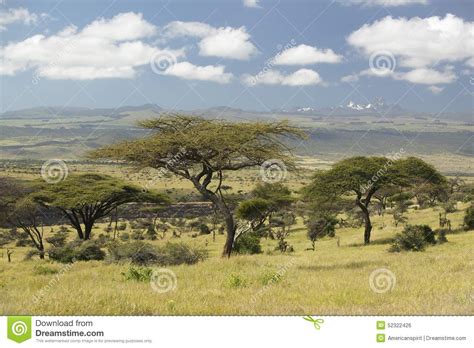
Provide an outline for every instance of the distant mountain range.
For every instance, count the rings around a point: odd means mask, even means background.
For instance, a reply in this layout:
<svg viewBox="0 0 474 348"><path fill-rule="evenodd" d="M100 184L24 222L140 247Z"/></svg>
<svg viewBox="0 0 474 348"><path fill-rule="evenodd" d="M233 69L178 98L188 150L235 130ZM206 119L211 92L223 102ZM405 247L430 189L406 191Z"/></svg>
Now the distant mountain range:
<svg viewBox="0 0 474 348"><path fill-rule="evenodd" d="M37 118L44 119L58 115L65 116L102 116L119 119L128 116L129 113L138 112L148 112L158 114L166 112L182 113L229 119L245 119L274 117L276 115L280 115L283 117L289 117L293 115L325 117L331 116L332 118L363 117L368 116L375 117L379 116L388 117L403 117L423 119L430 119L436 116L436 119L458 121L469 123L474 123L473 115L468 113L450 113L434 114L409 111L398 104L392 104L388 103L381 97L377 97L373 101L366 103L355 102L351 100L345 105L318 108L313 106L300 106L291 108L279 109L275 109L267 112L246 110L224 106L220 106L203 109L189 110L168 110L155 104L147 104L136 106L123 106L114 108L58 107L60 106L42 107L37 107L12 111L8 111L0 114L0 119L32 119Z"/></svg>
<svg viewBox="0 0 474 348"><path fill-rule="evenodd" d="M145 104L138 106L124 106L116 108L97 108L75 107L62 107L58 106L42 107L37 107L4 112L5 113L0 114L0 117L5 118L30 118L50 116L60 115L65 116L96 116L119 117L125 113L137 111L150 111L158 113L164 111L161 107L155 104Z"/></svg>
<svg viewBox="0 0 474 348"><path fill-rule="evenodd" d="M389 104L381 97L377 97L372 102L366 103L356 103L351 100L345 105L341 105L333 107L318 108L307 106L297 107L289 109L284 109L274 110L275 112L279 112L291 114L298 113L296 114L319 115L326 115L330 114L336 116L371 116L379 114L386 116L402 116L408 114L408 111L397 104Z"/></svg>

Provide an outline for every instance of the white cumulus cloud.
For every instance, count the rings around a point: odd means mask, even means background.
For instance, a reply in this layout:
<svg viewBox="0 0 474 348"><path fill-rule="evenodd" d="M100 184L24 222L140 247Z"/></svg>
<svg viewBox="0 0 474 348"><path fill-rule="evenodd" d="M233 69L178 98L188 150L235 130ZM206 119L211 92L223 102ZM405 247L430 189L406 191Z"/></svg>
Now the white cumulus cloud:
<svg viewBox="0 0 474 348"><path fill-rule="evenodd" d="M110 19L100 18L86 26L81 30L74 26L70 26L51 36L35 35L19 42L12 42L0 48L0 57L3 63L0 67L0 74L12 75L28 69L34 69L37 76L52 79L70 79L85 80L107 78L132 78L136 76L138 67L149 64L151 58L160 55L166 55L180 57L184 55L184 50L175 50L161 49L150 45L143 41L156 33L156 27L144 20L141 14L131 12L119 14Z"/></svg>
<svg viewBox="0 0 474 348"><path fill-rule="evenodd" d="M404 80L412 83L419 84L435 85L436 84L448 84L456 80L457 76L453 72L452 70L448 69L444 71L439 71L427 68L417 68L404 73L394 73L393 76L395 79Z"/></svg>
<svg viewBox="0 0 474 348"><path fill-rule="evenodd" d="M4 31L8 25L15 23L22 23L28 25L34 24L41 18L47 17L47 14L40 14L30 13L28 9L20 7L21 8L11 8L7 10L0 10L0 31Z"/></svg>
<svg viewBox="0 0 474 348"><path fill-rule="evenodd" d="M301 69L291 74L285 75L277 70L268 70L261 73L255 76L248 75L244 75L242 79L245 84L249 86L253 86L261 84L266 85L300 86L304 86L315 85L319 84L323 82L320 76L316 71L309 69Z"/></svg>
<svg viewBox="0 0 474 348"><path fill-rule="evenodd" d="M385 75L415 83L428 84L441 84L453 82L457 76L448 65L454 63L464 63L469 65L474 56L474 22L469 22L451 14L447 14L444 18L436 16L426 18L414 17L409 19L405 18L393 18L389 16L370 24L366 24L352 33L347 38L347 42L358 49L367 57L375 55L379 52L389 52L396 59L396 68L394 72Z"/></svg>
<svg viewBox="0 0 474 348"><path fill-rule="evenodd" d="M434 86L430 86L429 88L428 86L428 90L429 90L434 94L436 95L441 93L444 89L443 87Z"/></svg>
<svg viewBox="0 0 474 348"><path fill-rule="evenodd" d="M342 56L337 54L331 49L319 49L315 47L303 44L287 49L283 51L274 58L274 65L307 65L319 63L338 63L342 61Z"/></svg>
<svg viewBox="0 0 474 348"><path fill-rule="evenodd" d="M169 75L178 77L183 79L190 80L210 81L220 83L222 84L229 83L233 76L231 73L225 73L225 67L221 65L215 66L211 65L205 66L197 66L191 63L187 62L180 62L169 66L164 72L165 75Z"/></svg>
<svg viewBox="0 0 474 348"><path fill-rule="evenodd" d="M254 8L261 8L260 3L259 5L259 0L243 0L243 4L245 7Z"/></svg>
<svg viewBox="0 0 474 348"><path fill-rule="evenodd" d="M200 55L240 60L247 60L259 52L254 44L250 41L250 35L244 27L235 28L231 27L213 27L205 23L197 22L190 22L174 21L165 26L163 30L163 35L168 38L173 38L182 36L195 37L201 39L198 44L200 51Z"/></svg>

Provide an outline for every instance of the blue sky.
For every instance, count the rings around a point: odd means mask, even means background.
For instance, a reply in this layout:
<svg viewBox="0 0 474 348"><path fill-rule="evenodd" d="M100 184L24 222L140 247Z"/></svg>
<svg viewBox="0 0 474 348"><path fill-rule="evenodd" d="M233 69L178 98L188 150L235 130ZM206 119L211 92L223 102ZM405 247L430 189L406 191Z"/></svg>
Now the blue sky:
<svg viewBox="0 0 474 348"><path fill-rule="evenodd" d="M472 112L474 79L474 1L400 0L294 1L239 0L203 1L100 0L26 1L0 0L1 111L46 105L104 107L153 103L171 109L197 109L223 105L252 110L265 110L300 106L323 107L345 104L350 100L360 103L366 103L379 96L412 110L433 112L444 111Z"/></svg>

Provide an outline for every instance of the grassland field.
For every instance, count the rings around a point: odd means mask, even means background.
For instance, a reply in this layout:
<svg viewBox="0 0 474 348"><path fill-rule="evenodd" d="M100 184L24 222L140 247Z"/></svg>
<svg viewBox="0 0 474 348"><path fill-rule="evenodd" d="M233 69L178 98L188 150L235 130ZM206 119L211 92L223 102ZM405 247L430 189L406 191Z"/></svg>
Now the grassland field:
<svg viewBox="0 0 474 348"><path fill-rule="evenodd" d="M448 243L426 248L424 252L388 253L390 242L395 233L402 230L403 226L394 227L392 215L373 216L373 236L371 245L363 246L363 228L337 228L336 238L325 238L317 241L315 251L309 250L310 244L306 237L306 228L300 218L293 227L288 241L295 249L294 253L284 254L274 250L277 242L269 239L262 239L263 253L258 255L236 255L228 259L220 257L225 235L217 234L215 242L210 234L192 238L189 233L175 239L169 231L165 239L150 242L158 245L168 242L183 242L208 250L209 258L195 265L169 266L177 276L176 290L165 293L156 293L149 283L127 280L123 275L129 268L130 264L117 264L104 261L76 262L69 266L45 260L23 261L29 247L13 247L12 262L8 264L4 249L0 251L0 315L22 314L43 315L269 315L298 315L310 313L341 315L414 315L418 314L457 315L474 315L474 232L461 230L464 211L469 205L459 201L456 212L448 214L454 233L447 235ZM369 279L372 272L382 268L389 269L395 276L392 291L377 294L370 288ZM437 229L440 207L418 210L411 208L407 214L409 224L427 224ZM71 168L72 172L95 170L128 178L141 185L146 175L111 166L93 167L83 165ZM171 190L172 196L178 197L191 193L193 189L175 177L153 182L153 188L162 191ZM259 171L247 171L225 181L235 193L241 190L249 192ZM308 171L303 170L295 174L289 174L287 182L295 192L309 179ZM107 223L96 224L93 235L102 234ZM36 175L24 172L23 179L32 179ZM329 164L323 161L316 164L323 168ZM45 227L45 238L50 232L50 227ZM55 231L60 226L51 226ZM75 236L71 230L70 239Z"/></svg>

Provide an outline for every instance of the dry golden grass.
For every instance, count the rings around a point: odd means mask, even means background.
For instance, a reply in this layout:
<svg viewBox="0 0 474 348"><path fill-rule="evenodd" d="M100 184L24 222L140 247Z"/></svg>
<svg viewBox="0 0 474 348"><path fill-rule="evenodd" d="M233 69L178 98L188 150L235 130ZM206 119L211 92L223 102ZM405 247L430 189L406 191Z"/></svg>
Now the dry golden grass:
<svg viewBox="0 0 474 348"><path fill-rule="evenodd" d="M168 267L177 275L177 290L161 293L155 292L149 283L126 280L122 274L130 265L108 264L104 262L77 262L66 270L64 265L38 260L22 261L26 248L16 248L12 263L7 263L5 257L0 259L0 314L69 315L133 315L262 314L305 314L309 313L359 315L474 314L474 231L447 235L449 242L442 245L430 247L424 252L389 253L386 240L402 228L395 229L387 214L384 229L380 229L381 217L374 217L373 245L362 247L362 229L342 228L336 232L340 239L340 248L334 239L325 239L316 243L316 251L306 251L310 244L306 239L304 227L299 222L288 241L295 247L295 253L284 255L274 251L275 241L263 240L264 253L260 255L238 256L223 260L219 255L225 238L220 234L214 243L210 236L182 237L182 241L204 247L207 241L210 258L196 265ZM385 267L395 273L396 283L392 291L380 294L370 290L369 277L372 271ZM409 223L427 223L436 228L438 221L438 209L427 209L409 212ZM462 223L463 210L448 215L456 229ZM54 274L40 274L37 267L41 264L60 273ZM42 289L44 293L36 304L33 299ZM270 280L278 271L281 276L278 281Z"/></svg>

